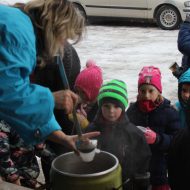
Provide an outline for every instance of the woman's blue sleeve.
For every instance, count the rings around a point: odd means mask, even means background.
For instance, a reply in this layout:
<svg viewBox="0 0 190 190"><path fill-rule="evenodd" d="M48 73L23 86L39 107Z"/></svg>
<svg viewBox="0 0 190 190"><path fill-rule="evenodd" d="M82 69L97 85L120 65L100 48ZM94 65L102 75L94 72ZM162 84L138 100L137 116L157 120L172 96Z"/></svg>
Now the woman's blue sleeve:
<svg viewBox="0 0 190 190"><path fill-rule="evenodd" d="M43 141L44 139L54 131L61 130L61 128L55 119L53 111L54 109L54 99L52 94L49 89L41 86L30 83L29 76L35 67L36 61L36 39L32 22L28 16L18 9L0 5L0 76L0 119L5 121L11 125L28 144L36 144Z"/></svg>

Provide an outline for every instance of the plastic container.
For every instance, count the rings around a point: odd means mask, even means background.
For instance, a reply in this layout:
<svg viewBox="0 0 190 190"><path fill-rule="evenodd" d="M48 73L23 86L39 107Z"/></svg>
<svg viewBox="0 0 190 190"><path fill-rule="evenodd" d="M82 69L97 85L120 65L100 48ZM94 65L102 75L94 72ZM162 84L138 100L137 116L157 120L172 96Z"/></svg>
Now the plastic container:
<svg viewBox="0 0 190 190"><path fill-rule="evenodd" d="M96 148L97 146L97 140L90 140L90 144L91 142L94 146L95 147L92 151L88 152L83 152L79 151L80 157L81 158L83 162L89 162L93 161L94 157L96 153L100 153L100 150Z"/></svg>

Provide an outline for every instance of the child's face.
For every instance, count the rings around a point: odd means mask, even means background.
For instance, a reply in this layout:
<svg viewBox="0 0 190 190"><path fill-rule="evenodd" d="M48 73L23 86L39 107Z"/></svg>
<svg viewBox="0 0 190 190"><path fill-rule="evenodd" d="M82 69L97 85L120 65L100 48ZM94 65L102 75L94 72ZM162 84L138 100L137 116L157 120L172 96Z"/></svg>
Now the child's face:
<svg viewBox="0 0 190 190"><path fill-rule="evenodd" d="M104 103L101 108L103 117L108 121L110 122L114 122L118 120L120 117L122 112L122 108L115 105L116 104L110 103Z"/></svg>
<svg viewBox="0 0 190 190"><path fill-rule="evenodd" d="M81 102L82 103L84 103L87 104L91 102L89 101L88 98L83 90L78 87L76 88L76 92L80 98Z"/></svg>
<svg viewBox="0 0 190 190"><path fill-rule="evenodd" d="M143 84L145 85L142 85L139 89L139 98L142 100L151 100L151 101L155 102L157 98L160 93L153 85Z"/></svg>
<svg viewBox="0 0 190 190"><path fill-rule="evenodd" d="M190 97L190 84L183 84L182 87L181 96L183 100L183 101L187 101Z"/></svg>

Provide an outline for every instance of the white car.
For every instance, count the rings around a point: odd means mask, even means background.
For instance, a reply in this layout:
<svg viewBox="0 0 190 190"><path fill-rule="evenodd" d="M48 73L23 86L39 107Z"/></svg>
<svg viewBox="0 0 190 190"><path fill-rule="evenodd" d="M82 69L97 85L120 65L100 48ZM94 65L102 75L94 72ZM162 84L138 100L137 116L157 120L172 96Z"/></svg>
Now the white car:
<svg viewBox="0 0 190 190"><path fill-rule="evenodd" d="M30 0L0 0L0 4L11 5L12 5L19 2L20 3L26 3Z"/></svg>
<svg viewBox="0 0 190 190"><path fill-rule="evenodd" d="M75 4L85 17L89 19L93 17L105 18L132 19L140 19L153 21L157 23L159 27L166 30L170 30L178 28L181 22L181 21L185 20L186 14L190 12L190 1L178 0L70 0Z"/></svg>

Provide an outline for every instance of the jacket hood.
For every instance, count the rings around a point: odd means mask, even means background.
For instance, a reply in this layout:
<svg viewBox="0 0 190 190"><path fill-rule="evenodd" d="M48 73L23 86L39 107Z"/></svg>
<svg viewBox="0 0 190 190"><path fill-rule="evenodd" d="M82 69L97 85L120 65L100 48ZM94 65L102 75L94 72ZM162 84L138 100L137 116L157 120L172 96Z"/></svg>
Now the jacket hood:
<svg viewBox="0 0 190 190"><path fill-rule="evenodd" d="M190 67L188 70L181 75L178 81L179 84L184 83L190 83Z"/></svg>
<svg viewBox="0 0 190 190"><path fill-rule="evenodd" d="M182 90L182 85L185 83L190 83L190 69L189 69L181 75L178 81L178 98L181 106L186 109L187 108L189 107L189 102L190 104L189 100L188 102L185 102L182 98L181 94Z"/></svg>

